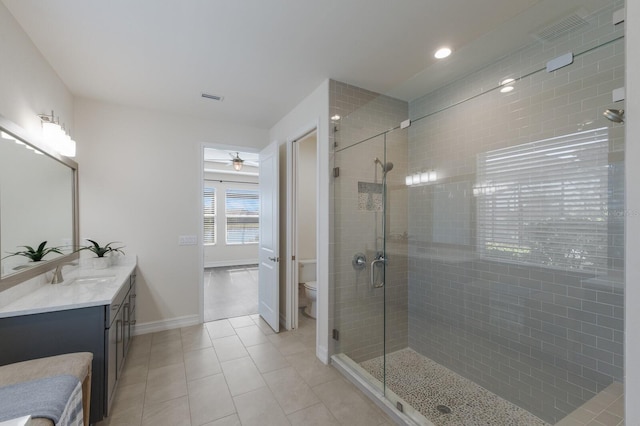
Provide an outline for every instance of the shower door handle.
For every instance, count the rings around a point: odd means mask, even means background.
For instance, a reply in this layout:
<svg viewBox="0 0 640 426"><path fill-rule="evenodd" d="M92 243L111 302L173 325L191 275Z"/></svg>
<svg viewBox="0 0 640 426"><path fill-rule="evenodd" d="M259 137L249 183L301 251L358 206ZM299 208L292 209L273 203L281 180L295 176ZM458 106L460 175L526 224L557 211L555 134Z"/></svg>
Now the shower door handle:
<svg viewBox="0 0 640 426"><path fill-rule="evenodd" d="M380 264L384 269L385 262L385 258L381 256L380 257L372 261L370 267L370 284L372 288L380 288L384 286L384 274L381 282L376 284L375 277L375 271L376 265Z"/></svg>

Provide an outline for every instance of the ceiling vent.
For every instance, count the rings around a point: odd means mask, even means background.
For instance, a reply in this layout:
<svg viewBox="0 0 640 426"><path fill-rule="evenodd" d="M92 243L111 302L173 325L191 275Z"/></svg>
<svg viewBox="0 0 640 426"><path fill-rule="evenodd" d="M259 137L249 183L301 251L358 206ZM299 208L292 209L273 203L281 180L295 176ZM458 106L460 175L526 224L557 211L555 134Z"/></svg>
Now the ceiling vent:
<svg viewBox="0 0 640 426"><path fill-rule="evenodd" d="M548 42L556 39L578 28L588 25L586 18L588 14L585 9L579 9L573 13L559 20L545 26L531 35L538 40L544 42Z"/></svg>
<svg viewBox="0 0 640 426"><path fill-rule="evenodd" d="M203 93L200 95L204 98L211 99L217 101L223 101L225 97L211 94Z"/></svg>

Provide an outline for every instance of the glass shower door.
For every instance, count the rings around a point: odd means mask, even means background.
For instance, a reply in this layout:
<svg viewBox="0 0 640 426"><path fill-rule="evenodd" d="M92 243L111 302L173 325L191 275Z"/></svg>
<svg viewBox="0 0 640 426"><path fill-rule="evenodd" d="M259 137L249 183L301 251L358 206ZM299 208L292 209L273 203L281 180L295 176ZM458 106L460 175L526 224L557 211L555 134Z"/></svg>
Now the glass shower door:
<svg viewBox="0 0 640 426"><path fill-rule="evenodd" d="M383 269L380 263L371 264L384 252L384 241L382 230L384 196L383 185L383 172L381 166L375 162L375 157L384 163L384 136L378 136L361 143L352 144L336 151L334 164L340 176L334 178L334 230L333 241L334 315L333 321L335 353L344 355L356 364L368 359L380 357L384 354L384 288L380 285L384 280Z"/></svg>

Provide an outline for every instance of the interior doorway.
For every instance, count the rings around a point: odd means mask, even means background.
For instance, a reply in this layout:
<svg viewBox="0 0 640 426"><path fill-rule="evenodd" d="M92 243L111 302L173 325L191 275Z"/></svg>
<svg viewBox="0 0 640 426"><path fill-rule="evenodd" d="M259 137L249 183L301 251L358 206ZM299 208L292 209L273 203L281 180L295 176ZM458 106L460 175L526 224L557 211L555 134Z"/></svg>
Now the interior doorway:
<svg viewBox="0 0 640 426"><path fill-rule="evenodd" d="M318 240L317 235L318 162L317 149L317 128L293 141L291 158L292 164L292 182L291 207L292 225L291 229L292 261L292 282L290 287L292 291L291 301L292 327L297 329L300 314L315 321L316 315L315 305L317 300L316 271L317 247Z"/></svg>
<svg viewBox="0 0 640 426"><path fill-rule="evenodd" d="M258 250L259 222L258 153L215 146L203 146L202 191L203 203L202 218L203 268L202 293L204 322L247 315L252 315L258 313Z"/></svg>

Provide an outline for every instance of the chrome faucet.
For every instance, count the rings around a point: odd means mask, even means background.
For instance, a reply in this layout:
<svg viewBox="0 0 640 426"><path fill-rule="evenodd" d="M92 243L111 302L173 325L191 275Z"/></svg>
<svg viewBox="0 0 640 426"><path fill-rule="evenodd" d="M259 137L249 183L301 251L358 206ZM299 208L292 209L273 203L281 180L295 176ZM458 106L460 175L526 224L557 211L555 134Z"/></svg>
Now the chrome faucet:
<svg viewBox="0 0 640 426"><path fill-rule="evenodd" d="M58 265L57 265L50 283L52 284L56 284L60 283L64 281L64 279L62 275L62 271L63 267L67 265L75 266L78 264L74 263L62 263Z"/></svg>

